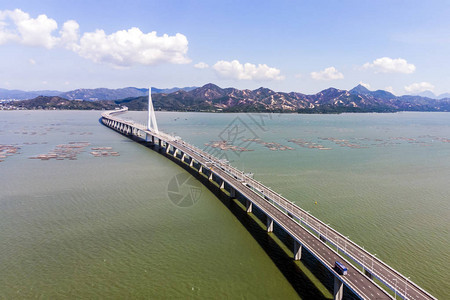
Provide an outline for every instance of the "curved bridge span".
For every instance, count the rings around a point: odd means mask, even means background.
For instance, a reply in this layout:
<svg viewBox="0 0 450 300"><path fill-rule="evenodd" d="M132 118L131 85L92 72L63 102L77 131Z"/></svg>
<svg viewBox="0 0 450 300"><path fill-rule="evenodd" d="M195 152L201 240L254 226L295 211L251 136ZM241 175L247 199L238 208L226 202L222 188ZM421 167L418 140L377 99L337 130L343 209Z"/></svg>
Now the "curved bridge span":
<svg viewBox="0 0 450 300"><path fill-rule="evenodd" d="M194 146L187 143L178 138L159 131L149 130L144 124L122 119L118 116L129 109L122 109L103 113L101 119L103 124L127 136L151 143L167 154L172 156L181 163L187 164L198 173L202 173L229 193L231 197L241 196L245 199L247 212L252 212L253 206L257 206L266 216L267 231L272 233L274 222L294 239L294 260L300 260L303 247L328 269L334 276L334 299L342 299L344 284L361 299L391 299L398 298L419 300L420 299L437 299L429 293L369 252L309 213L264 185L239 170ZM335 268L335 261L343 263L348 269L347 275L341 275ZM374 278L378 279L383 285L392 291L393 296L375 282Z"/></svg>

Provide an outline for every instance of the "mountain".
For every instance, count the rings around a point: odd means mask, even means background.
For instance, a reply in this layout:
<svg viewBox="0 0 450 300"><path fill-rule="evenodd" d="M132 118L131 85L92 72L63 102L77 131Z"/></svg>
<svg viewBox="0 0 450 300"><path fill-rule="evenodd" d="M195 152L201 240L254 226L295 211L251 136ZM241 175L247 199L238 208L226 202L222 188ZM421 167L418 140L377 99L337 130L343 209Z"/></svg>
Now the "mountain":
<svg viewBox="0 0 450 300"><path fill-rule="evenodd" d="M441 94L438 96L436 97L439 99L441 99L450 98L450 93L445 93Z"/></svg>
<svg viewBox="0 0 450 300"><path fill-rule="evenodd" d="M412 95L417 96L425 97L433 99L437 99L437 97L432 91L428 90L415 94Z"/></svg>
<svg viewBox="0 0 450 300"><path fill-rule="evenodd" d="M89 89L79 89L66 92L56 91L51 90L33 91L10 90L4 89L0 89L0 100L20 100L31 99L40 96L59 96L71 100L85 100L89 101L108 100L113 100L122 99L130 97L139 97L148 95L148 88L144 88L126 87L128 88L110 89L105 88ZM185 87L181 88L175 87L173 88L162 89L156 88L152 88L152 94L157 93L172 93L179 90L191 91L197 87Z"/></svg>
<svg viewBox="0 0 450 300"><path fill-rule="evenodd" d="M39 96L33 99L16 101L9 102L8 105L15 108L24 109L53 109L76 110L97 110L108 109L106 110L114 109L116 106L114 102L110 101L95 101L97 102L78 100L71 100L59 97L60 96Z"/></svg>
<svg viewBox="0 0 450 300"><path fill-rule="evenodd" d="M360 85L348 91L334 88L329 88L312 95L293 92L287 93L274 91L263 87L253 90L241 90L233 88L221 88L213 83L209 83L204 86L188 90L180 89L170 93L155 93L152 97L154 106L156 110L179 111L237 112L276 112L319 113L368 112L426 111L450 111L450 98L439 100L425 97L409 95L398 97L384 90L371 91ZM7 104L17 108L32 109L111 109L117 106L125 105L131 110L147 110L148 97L145 93L147 89L125 88L114 90L103 89L85 90L79 90L81 95L85 95L90 100L72 100L58 96L50 97L41 96L30 100L14 101ZM113 100L91 101L94 94L98 99L104 97L113 98L127 94L126 98ZM131 94L140 95L136 97L127 97ZM73 92L72 98L79 94Z"/></svg>
<svg viewBox="0 0 450 300"><path fill-rule="evenodd" d="M28 99L36 97L41 95L54 96L61 94L61 92L59 91L48 90L34 91L11 90L0 88L0 99L3 100L14 100L12 99L21 100Z"/></svg>
<svg viewBox="0 0 450 300"><path fill-rule="evenodd" d="M367 88L360 84L359 84L348 92L351 92L349 93L356 94L370 94L371 92Z"/></svg>
<svg viewBox="0 0 450 300"><path fill-rule="evenodd" d="M90 101L107 100L112 100L121 99L129 97L137 97L141 96L148 95L148 89L141 89L133 87L126 87L128 88L112 89L103 88L91 89L79 89L63 93L58 96L71 100L76 100L78 99Z"/></svg>
<svg viewBox="0 0 450 300"><path fill-rule="evenodd" d="M90 89L79 89L63 93L58 96L71 100L75 100L78 99L91 101L115 100L133 97L148 96L148 88L144 88L126 87L127 88L111 89L104 88ZM180 88L174 87L176 88L162 89L156 88L152 88L152 94L159 93L171 93L180 90L185 90L189 91L195 89L195 87L190 87Z"/></svg>
<svg viewBox="0 0 450 300"><path fill-rule="evenodd" d="M191 87L185 87L181 88L177 87L171 88L161 89L153 87L152 88L152 94L159 93L171 93L175 92L179 90L190 91L197 88L198 87L193 86ZM147 94L148 96L148 91Z"/></svg>
<svg viewBox="0 0 450 300"><path fill-rule="evenodd" d="M419 96L434 99L441 99L450 98L450 93L444 93L439 95L435 95L432 91L428 90L422 92L417 94L413 94L412 96Z"/></svg>
<svg viewBox="0 0 450 300"><path fill-rule="evenodd" d="M371 91L369 90L365 87L360 84L359 85L349 91L351 94L369 96L373 97L375 99L380 99L387 100L396 98L396 96L389 92L382 90Z"/></svg>
<svg viewBox="0 0 450 300"><path fill-rule="evenodd" d="M240 90L233 88L222 88L210 83L201 87L188 91L181 90L167 94L155 94L152 98L155 109L162 110L188 111L241 112L285 112L318 113L365 112L425 111L450 111L450 100L438 100L417 96L406 96L398 97L384 90L371 91L360 85L348 91L333 88L329 88L312 95L307 95L293 92L289 93L277 92L262 87L255 90ZM119 105L126 105L131 110L147 110L147 97L137 97L118 100L114 102Z"/></svg>

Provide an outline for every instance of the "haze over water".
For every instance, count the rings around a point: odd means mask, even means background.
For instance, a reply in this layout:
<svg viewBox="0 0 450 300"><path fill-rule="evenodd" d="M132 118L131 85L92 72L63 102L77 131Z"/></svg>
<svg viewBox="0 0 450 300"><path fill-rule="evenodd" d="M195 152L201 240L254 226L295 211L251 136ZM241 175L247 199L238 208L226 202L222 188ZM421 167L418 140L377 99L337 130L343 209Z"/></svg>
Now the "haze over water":
<svg viewBox="0 0 450 300"><path fill-rule="evenodd" d="M99 124L100 112L24 111L20 112L0 112L0 144L20 146L19 154L8 156L0 164L0 298L49 298L76 297L85 298L164 297L233 298L245 296L249 298L298 298L297 293L253 237L219 200L205 188L194 206L183 208L174 205L168 198L167 185L173 177L184 171L169 160ZM446 275L449 268L450 224L450 115L446 113L346 114L340 115L164 113L157 114L160 130L177 135L201 148L212 141L231 139L237 145L253 151L239 152L228 150L224 152L231 163L242 170L253 172L256 178L340 231L437 297L443 299L450 293ZM28 158L60 149L72 149L70 145L81 146L75 160L42 160ZM93 148L110 148L121 155L96 157L90 154ZM145 112L128 112L124 117L145 121ZM292 150L276 150L282 146L289 146ZM210 152L221 154L218 149L209 147Z"/></svg>

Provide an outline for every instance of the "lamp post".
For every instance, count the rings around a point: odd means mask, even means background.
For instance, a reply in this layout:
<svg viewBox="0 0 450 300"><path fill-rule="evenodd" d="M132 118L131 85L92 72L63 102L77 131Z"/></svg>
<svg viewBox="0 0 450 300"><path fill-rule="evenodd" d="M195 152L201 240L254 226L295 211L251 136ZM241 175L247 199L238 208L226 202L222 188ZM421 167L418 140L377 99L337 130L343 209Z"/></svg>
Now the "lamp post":
<svg viewBox="0 0 450 300"><path fill-rule="evenodd" d="M395 294L395 298L393 299L396 299L397 291L397 280L398 282L397 278L394 278L396 282L394 290Z"/></svg>
<svg viewBox="0 0 450 300"><path fill-rule="evenodd" d="M364 256L365 255L361 254L361 261L364 272L365 270Z"/></svg>
<svg viewBox="0 0 450 300"><path fill-rule="evenodd" d="M374 272L374 257L378 254L373 254L372 257L372 272Z"/></svg>

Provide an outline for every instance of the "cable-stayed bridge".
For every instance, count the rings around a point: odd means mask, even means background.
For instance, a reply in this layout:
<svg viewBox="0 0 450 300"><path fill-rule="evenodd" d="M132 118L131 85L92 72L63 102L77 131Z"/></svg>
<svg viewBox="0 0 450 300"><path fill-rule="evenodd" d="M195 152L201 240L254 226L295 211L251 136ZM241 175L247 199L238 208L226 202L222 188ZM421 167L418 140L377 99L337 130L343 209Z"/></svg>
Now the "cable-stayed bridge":
<svg viewBox="0 0 450 300"><path fill-rule="evenodd" d="M120 114L126 112L128 108L102 113L102 120L103 124L127 136L146 142L175 159L178 163L188 165L192 171L202 174L215 183L231 197L240 197L245 199L247 212L251 213L255 205L265 214L267 231L272 232L275 224L291 236L294 241L294 260L301 260L302 247L308 251L334 275L334 299L342 299L344 284L361 299L391 299L398 298L419 300L420 299L437 299L409 279L345 236L271 189L224 161L178 138L159 131L157 125L151 98L151 94L149 90L149 112L147 125L120 118ZM347 269L347 274L343 276L335 266L336 261L342 263ZM391 290L393 295L387 292L387 288ZM379 284L374 279L378 280Z"/></svg>

